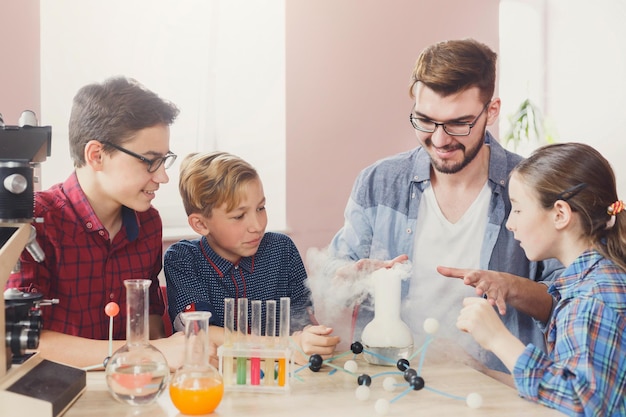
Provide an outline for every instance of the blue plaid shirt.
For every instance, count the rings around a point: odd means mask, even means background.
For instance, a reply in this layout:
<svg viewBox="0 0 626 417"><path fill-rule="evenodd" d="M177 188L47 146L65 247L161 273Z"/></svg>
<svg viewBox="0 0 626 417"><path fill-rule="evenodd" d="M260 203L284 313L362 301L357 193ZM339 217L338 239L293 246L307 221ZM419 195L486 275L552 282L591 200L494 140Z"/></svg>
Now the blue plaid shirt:
<svg viewBox="0 0 626 417"><path fill-rule="evenodd" d="M579 256L550 287L549 291L558 301L548 328L547 339L548 355L530 343L516 363L513 374L520 395L571 415L590 416L626 416L626 273L613 262L603 257L596 251L588 251Z"/></svg>

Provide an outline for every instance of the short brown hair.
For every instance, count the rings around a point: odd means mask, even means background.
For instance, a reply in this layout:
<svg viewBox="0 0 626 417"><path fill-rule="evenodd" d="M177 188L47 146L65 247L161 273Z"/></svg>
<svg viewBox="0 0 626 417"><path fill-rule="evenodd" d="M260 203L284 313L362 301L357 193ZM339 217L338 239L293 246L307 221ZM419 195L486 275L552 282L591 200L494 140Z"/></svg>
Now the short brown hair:
<svg viewBox="0 0 626 417"><path fill-rule="evenodd" d="M437 43L428 47L422 51L417 60L412 74L409 92L411 98L415 98L414 94L416 85L419 81L437 93L445 97L457 92L461 92L475 86L479 88L482 100L487 103L493 96L495 90L497 54L484 44L472 39L465 39L461 40L450 40Z"/></svg>
<svg viewBox="0 0 626 417"><path fill-rule="evenodd" d="M76 168L85 165L84 152L85 145L91 140L96 140L120 145L132 137L137 131L160 124L171 125L180 112L173 103L163 99L133 79L124 77L112 77L101 83L90 84L81 88L74 97L69 124L70 153Z"/></svg>

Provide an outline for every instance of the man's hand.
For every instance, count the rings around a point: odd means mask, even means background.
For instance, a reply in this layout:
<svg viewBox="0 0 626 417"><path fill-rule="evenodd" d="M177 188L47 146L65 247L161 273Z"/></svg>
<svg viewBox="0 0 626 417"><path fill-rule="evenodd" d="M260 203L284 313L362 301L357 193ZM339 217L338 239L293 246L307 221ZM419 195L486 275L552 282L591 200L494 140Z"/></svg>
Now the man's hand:
<svg viewBox="0 0 626 417"><path fill-rule="evenodd" d="M389 260L381 260L365 258L360 260L353 264L348 265L337 270L336 277L343 279L354 279L357 275L365 273L371 273L382 268L391 268L396 264L408 261L408 255L404 254L396 257L396 258Z"/></svg>

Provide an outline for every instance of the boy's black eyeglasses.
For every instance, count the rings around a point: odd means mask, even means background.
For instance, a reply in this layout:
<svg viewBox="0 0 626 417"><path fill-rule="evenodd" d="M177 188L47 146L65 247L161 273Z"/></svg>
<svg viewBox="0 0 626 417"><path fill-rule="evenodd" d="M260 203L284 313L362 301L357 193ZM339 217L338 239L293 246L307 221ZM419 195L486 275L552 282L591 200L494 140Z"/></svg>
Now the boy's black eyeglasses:
<svg viewBox="0 0 626 417"><path fill-rule="evenodd" d="M171 167L175 161L177 157L177 155L171 152L169 152L163 156L152 159L149 159L143 156L117 145L110 142L100 142L103 144L109 146L127 154L134 157L147 164L149 173L153 173L157 171L163 164L166 170Z"/></svg>
<svg viewBox="0 0 626 417"><path fill-rule="evenodd" d="M418 117L411 113L409 117L413 128L419 131L433 134L440 125L446 133L451 136L468 136L480 117L488 107L491 102L489 100L484 106L480 113L476 117L473 122L469 123L463 122L451 122L439 123L423 118Z"/></svg>

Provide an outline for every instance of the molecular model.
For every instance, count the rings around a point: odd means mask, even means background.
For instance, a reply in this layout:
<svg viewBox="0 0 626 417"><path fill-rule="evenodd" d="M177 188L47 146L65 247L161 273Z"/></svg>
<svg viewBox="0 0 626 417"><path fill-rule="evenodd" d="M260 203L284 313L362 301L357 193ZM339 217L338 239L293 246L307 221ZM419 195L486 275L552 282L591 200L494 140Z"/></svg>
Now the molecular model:
<svg viewBox="0 0 626 417"><path fill-rule="evenodd" d="M299 368L294 372L297 378L297 373L307 368L314 372L318 372L324 364L334 368L331 372L342 371L356 377L357 386L355 394L358 400L365 401L370 398L370 386L374 378L384 377L383 388L389 392L395 391L397 387L406 387L403 391L390 400L379 398L375 403L375 410L378 415L386 415L390 410L391 405L412 391L417 391L425 389L443 396L457 400L465 401L468 407L475 409L481 407L483 402L482 396L477 393L471 393L466 397L455 396L433 388L426 385L425 381L421 376L421 370L423 365L426 349L433 339L433 334L440 328L437 320L431 318L425 320L424 327L427 337L422 347L414 352L408 359L402 358L396 361L365 349L361 342L353 342L350 350L341 354L325 360L318 354L311 355L308 363ZM398 371L391 371L381 372L373 375L363 374L357 374L358 366L354 359L347 360L343 367L336 366L331 362L344 356L353 354L355 358L361 353L365 353L375 356L384 361L396 365ZM410 367L410 360L421 352L418 369ZM401 376L405 382L398 382L395 376Z"/></svg>

